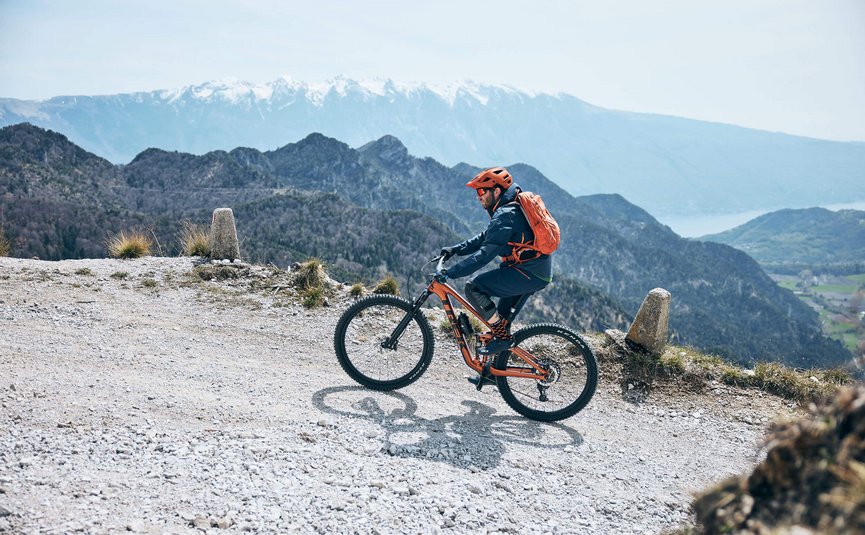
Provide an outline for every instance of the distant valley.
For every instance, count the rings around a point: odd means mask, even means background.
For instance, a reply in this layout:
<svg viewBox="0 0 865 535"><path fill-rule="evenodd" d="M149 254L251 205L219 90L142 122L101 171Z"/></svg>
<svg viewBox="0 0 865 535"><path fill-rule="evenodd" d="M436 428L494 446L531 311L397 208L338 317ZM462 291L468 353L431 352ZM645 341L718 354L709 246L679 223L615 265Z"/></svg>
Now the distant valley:
<svg viewBox="0 0 865 535"><path fill-rule="evenodd" d="M464 184L479 169L465 164L448 167L428 158L413 158L399 139L388 135L356 148L317 133L271 151L243 148L196 155L158 149L145 150L120 167L80 148L61 135L26 124L0 129L0 220L14 244L14 255L50 259L105 256L102 242L109 233L132 226L151 228L169 255L182 221L209 222L213 207L234 207L245 259L282 265L312 256L322 257L341 280L373 280L391 272L411 294L418 290L420 266L444 245L452 244L483 229L487 219ZM822 334L817 314L790 292L777 286L749 256L725 245L682 239L640 208L617 195L571 196L533 167L517 164L509 168L523 188L541 193L561 224L565 241L555 257L556 284L535 296L523 319L556 319L589 331L625 325L631 319L648 291L659 286L670 290L674 298L671 325L674 340L743 363L776 359L798 367L841 365L852 358L848 351Z"/></svg>
<svg viewBox="0 0 865 535"><path fill-rule="evenodd" d="M791 209L769 213L723 233L703 237L702 239L730 245L744 251L757 260L778 283L794 292L819 313L821 323L828 334L842 341L849 350L865 361L865 211L853 210L832 211L821 208Z"/></svg>

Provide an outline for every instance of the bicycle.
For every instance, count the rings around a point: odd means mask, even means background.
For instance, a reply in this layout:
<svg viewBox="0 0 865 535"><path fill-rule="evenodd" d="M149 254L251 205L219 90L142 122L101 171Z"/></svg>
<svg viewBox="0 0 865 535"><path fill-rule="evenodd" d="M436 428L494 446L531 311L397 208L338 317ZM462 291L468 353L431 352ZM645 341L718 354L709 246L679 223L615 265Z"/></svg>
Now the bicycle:
<svg viewBox="0 0 865 535"><path fill-rule="evenodd" d="M548 422L561 420L574 415L586 406L595 392L598 376L597 361L590 347L581 336L567 327L553 323L532 324L513 333L513 344L510 349L496 355L484 355L477 352L490 334L477 334L465 312L456 317L453 300L487 327L491 326L459 293L435 274L428 274L429 284L413 302L393 295L374 295L359 299L343 313L337 324L334 336L334 346L340 365L353 380L370 389L385 391L403 388L420 378L431 362L434 350L434 336L428 320L421 309L432 295L440 299L462 356L468 366L483 377L491 377L505 402L516 412L530 419ZM426 264L438 261L435 273L440 273L445 259L440 255ZM479 391L485 383L482 379L476 386Z"/></svg>

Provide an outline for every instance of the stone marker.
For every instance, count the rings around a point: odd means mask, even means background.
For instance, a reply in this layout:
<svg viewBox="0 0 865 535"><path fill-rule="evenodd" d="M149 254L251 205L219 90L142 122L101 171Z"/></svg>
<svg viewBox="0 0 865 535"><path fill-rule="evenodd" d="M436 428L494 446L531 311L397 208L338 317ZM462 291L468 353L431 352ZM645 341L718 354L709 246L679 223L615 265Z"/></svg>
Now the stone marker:
<svg viewBox="0 0 865 535"><path fill-rule="evenodd" d="M234 260L240 258L239 245L232 208L219 208L213 211L212 224L209 237L209 242L212 259L222 260L223 259Z"/></svg>
<svg viewBox="0 0 865 535"><path fill-rule="evenodd" d="M662 288L655 288L648 293L641 306L626 336L625 340L628 345L658 356L663 350L667 342L669 327L669 308L671 297L670 292Z"/></svg>

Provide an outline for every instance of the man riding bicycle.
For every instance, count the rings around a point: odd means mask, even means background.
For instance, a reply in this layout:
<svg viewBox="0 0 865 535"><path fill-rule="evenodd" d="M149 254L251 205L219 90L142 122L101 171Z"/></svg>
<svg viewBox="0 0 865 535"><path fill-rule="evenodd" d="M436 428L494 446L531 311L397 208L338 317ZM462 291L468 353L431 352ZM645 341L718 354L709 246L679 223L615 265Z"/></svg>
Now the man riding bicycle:
<svg viewBox="0 0 865 535"><path fill-rule="evenodd" d="M488 228L476 236L457 245L442 248L441 253L446 259L454 255L468 256L441 274L454 279L470 275L483 267L499 255L503 258L498 268L478 275L470 279L465 286L466 297L491 325L492 339L479 351L484 354L495 354L509 349L512 342L510 328L514 318L524 304L528 295L543 289L551 282L552 261L550 256L525 247L533 242L534 234L516 199L521 190L504 167L495 167L484 170L465 185L475 189L480 202L491 218ZM499 297L498 304L493 303L492 297Z"/></svg>

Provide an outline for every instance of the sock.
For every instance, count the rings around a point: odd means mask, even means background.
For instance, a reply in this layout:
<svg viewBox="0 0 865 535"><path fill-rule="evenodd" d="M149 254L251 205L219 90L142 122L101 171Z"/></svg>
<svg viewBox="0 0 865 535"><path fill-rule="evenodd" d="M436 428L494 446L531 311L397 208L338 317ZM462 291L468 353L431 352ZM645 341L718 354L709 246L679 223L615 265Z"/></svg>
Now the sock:
<svg viewBox="0 0 865 535"><path fill-rule="evenodd" d="M504 340L508 340L512 338L512 337L509 331L510 329L510 322L504 319L500 319L499 321L491 325L491 332L496 338Z"/></svg>

